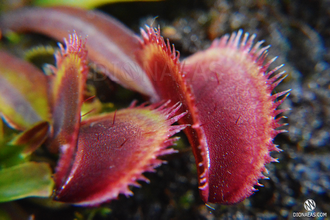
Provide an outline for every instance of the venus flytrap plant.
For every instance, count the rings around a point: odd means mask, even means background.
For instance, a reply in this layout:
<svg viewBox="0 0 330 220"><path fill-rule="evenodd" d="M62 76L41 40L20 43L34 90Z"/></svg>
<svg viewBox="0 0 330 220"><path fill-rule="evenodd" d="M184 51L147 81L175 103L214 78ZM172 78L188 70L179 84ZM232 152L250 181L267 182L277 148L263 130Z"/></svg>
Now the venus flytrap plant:
<svg viewBox="0 0 330 220"><path fill-rule="evenodd" d="M61 155L55 174L56 190L55 199L86 206L93 206L117 198L118 194L131 195L128 185L137 185L136 180L146 180L141 174L146 171L150 171L161 163L156 156L174 152L166 148L175 140L167 138L183 129L189 140L195 157L198 174L200 195L205 203L210 202L225 204L233 204L241 201L255 192L254 185L259 185L258 180L265 177L265 165L276 160L270 156L270 151L280 151L273 143L274 136L282 132L279 114L283 112L277 108L287 96L289 91L272 94L273 89L284 79L284 72L276 73L281 66L269 71L269 66L275 59L267 60L267 47L261 47L262 42L254 43L254 35L250 37L241 31L215 40L209 49L197 53L180 61L179 54L171 44L163 39L159 29L147 27L141 30L141 37L137 36L113 18L96 11L88 11L74 8L58 7L56 8L28 8L2 15L0 19L0 27L4 32L9 31L22 32L29 31L42 33L59 40L65 37L67 30L75 30L79 35L88 36L88 42L85 46L76 35L66 44L66 50L62 49L61 55L57 55L57 68L53 68L54 76L48 77L51 85L49 104L52 114L52 148L60 149ZM101 115L92 116L80 122L80 115L86 76L87 57L105 67L105 74L119 84L147 96L152 103L166 101L165 105L155 104L131 108ZM177 121L182 125L170 126ZM63 64L65 58L69 63ZM123 68L128 64L131 68Z"/></svg>
<svg viewBox="0 0 330 220"><path fill-rule="evenodd" d="M52 79L53 113L53 142L50 148L59 147L61 155L56 169L55 178L56 191L55 196L56 200L83 205L96 205L109 200L117 198L119 194L131 195L129 185L137 185L137 180L146 180L142 173L148 171L153 171L153 167L160 165L162 161L155 158L162 155L175 152L171 149L165 149L173 144L175 139L168 139L173 135L187 126L170 126L186 113L174 116L180 105L166 108L167 103L161 106L157 105L136 107L107 114L90 117L80 123L82 105L87 74L87 51L84 44L75 33L66 44L66 50L61 45L61 53L56 53L57 68L52 68L55 75Z"/></svg>
<svg viewBox="0 0 330 220"><path fill-rule="evenodd" d="M81 121L81 110L86 92L85 87L88 72L87 61L87 53L85 43L74 33L65 44L65 48L59 43L60 49L55 55L56 59L56 66L48 66L53 75L45 76L39 70L28 68L32 65L13 57L4 52L2 56L9 65L2 69L1 75L4 85L6 77L10 79L27 76L24 83L18 80L18 84L12 83L2 87L4 106L1 113L6 122L14 128L25 128L34 122L38 123L17 136L8 144L2 146L0 158L2 166L10 166L20 158L24 159L48 139L46 143L49 150L53 152L60 152L60 157L54 174L55 186L55 199L82 205L96 205L109 200L117 198L119 194L131 195L130 185L138 186L137 180L148 181L141 173L151 171L162 163L157 157L174 152L169 146L174 144L176 138L169 138L173 135L186 127L186 125L170 126L187 113L175 114L181 105L177 104L168 108L169 102L147 106L132 106L125 110L121 110L111 113L88 117L86 120ZM0 180L2 184L0 201L7 201L30 196L45 196L49 196L53 185L50 177L51 171L46 163L37 164L33 162L26 162L18 167L14 167L3 171ZM46 104L46 113L48 122L43 120L35 110L37 101ZM34 192L17 189L18 195L9 192L28 183L33 186ZM19 171L24 172L27 168L31 170L26 177L19 181ZM33 83L37 84L45 80L36 93L33 89ZM30 111L33 121L29 117L25 122L22 116ZM47 184L39 179L44 177L46 170L48 175ZM15 66L27 67L15 71ZM33 174L38 169L40 169L39 175ZM13 187L13 180L18 183ZM90 178L80 178L86 175ZM42 93L39 89L45 89ZM21 145L27 146L22 149ZM14 102L15 98L20 100ZM11 69L10 65L14 65Z"/></svg>

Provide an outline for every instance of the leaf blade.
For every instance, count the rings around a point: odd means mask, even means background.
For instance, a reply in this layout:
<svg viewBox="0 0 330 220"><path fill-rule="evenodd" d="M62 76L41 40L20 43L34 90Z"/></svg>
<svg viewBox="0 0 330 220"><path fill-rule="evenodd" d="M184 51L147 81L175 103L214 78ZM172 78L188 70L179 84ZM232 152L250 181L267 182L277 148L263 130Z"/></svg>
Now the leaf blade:
<svg viewBox="0 0 330 220"><path fill-rule="evenodd" d="M5 169L0 170L0 202L6 202L28 197L49 197L52 193L54 183L51 177L51 170L48 164L44 163L29 162L20 165Z"/></svg>
<svg viewBox="0 0 330 220"><path fill-rule="evenodd" d="M31 64L17 58L3 51L0 51L0 94L1 92L0 101L0 112L7 123L16 129L23 130L40 121L50 121L50 112L48 100L47 79L45 75L38 69Z"/></svg>
<svg viewBox="0 0 330 220"><path fill-rule="evenodd" d="M157 95L149 79L143 69L136 60L135 51L141 50L141 41L133 32L115 19L98 11L89 11L77 8L69 7L54 7L52 8L27 8L7 13L0 16L0 27L3 32L11 31L20 32L38 32L52 37L60 41L67 36L67 30L75 30L79 35L88 36L89 40L87 47L89 54L89 58L97 64L109 78L127 88L137 91L150 97L157 101Z"/></svg>
<svg viewBox="0 0 330 220"><path fill-rule="evenodd" d="M31 154L44 143L50 132L50 127L49 123L44 121L36 124L30 128L19 134L13 139L8 143L1 143L0 150L0 168L13 166L26 161Z"/></svg>

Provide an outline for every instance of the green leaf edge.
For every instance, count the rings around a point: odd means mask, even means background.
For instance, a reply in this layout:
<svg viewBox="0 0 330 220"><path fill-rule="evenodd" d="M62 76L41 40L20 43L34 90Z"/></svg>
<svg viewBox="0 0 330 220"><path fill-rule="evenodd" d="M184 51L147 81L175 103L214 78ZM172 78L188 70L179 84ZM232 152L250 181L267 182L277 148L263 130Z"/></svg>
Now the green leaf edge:
<svg viewBox="0 0 330 220"><path fill-rule="evenodd" d="M0 202L7 202L28 197L50 197L53 191L54 183L52 177L52 171L49 164L43 162L39 163L35 162L29 162L14 166L6 169L0 170Z"/></svg>

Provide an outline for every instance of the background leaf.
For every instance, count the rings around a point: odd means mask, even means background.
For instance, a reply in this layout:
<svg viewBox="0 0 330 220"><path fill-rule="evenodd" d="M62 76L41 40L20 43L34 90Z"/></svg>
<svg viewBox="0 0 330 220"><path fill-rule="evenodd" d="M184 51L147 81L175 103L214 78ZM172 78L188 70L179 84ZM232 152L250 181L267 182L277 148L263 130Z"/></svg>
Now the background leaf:
<svg viewBox="0 0 330 220"><path fill-rule="evenodd" d="M45 75L37 68L31 64L25 61L15 57L3 51L0 51L0 109L1 115L10 126L18 130L24 130L30 127L34 124L40 121L50 121L50 116L47 89L48 82Z"/></svg>
<svg viewBox="0 0 330 220"><path fill-rule="evenodd" d="M35 196L40 197L49 197L52 193L54 183L51 177L52 172L48 164L44 163L29 162L23 164L8 168L0 171L0 202L6 202L27 197Z"/></svg>
<svg viewBox="0 0 330 220"><path fill-rule="evenodd" d="M61 5L69 6L73 6L82 8L91 9L99 6L105 4L115 3L124 2L136 2L143 1L141 2L156 1L161 1L159 0L94 0L56 0L58 1L50 0L35 0L33 3L37 6L57 6Z"/></svg>
<svg viewBox="0 0 330 220"><path fill-rule="evenodd" d="M0 168L10 167L24 162L28 160L30 155L38 148L39 148L44 141L45 141L48 136L49 131L50 127L48 122L40 122L35 125L27 130L21 133L9 142L4 141L0 142Z"/></svg>

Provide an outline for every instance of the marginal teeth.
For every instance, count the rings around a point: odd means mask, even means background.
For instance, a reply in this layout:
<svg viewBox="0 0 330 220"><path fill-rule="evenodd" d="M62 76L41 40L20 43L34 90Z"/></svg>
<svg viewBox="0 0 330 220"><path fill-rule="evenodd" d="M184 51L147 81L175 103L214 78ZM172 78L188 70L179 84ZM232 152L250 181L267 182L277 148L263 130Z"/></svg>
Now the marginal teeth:
<svg viewBox="0 0 330 220"><path fill-rule="evenodd" d="M278 80L272 83L272 87L271 85L272 90L276 88L274 87L276 87L288 76L286 75L283 76ZM284 70L282 74L286 73L284 72Z"/></svg>
<svg viewBox="0 0 330 220"><path fill-rule="evenodd" d="M282 64L278 66L273 69L266 74L265 76L268 78L277 71L285 65L283 64ZM274 57L270 62L272 63L273 62L278 58L276 57ZM265 64L268 65L268 64L269 63ZM269 64L270 66L270 63Z"/></svg>
<svg viewBox="0 0 330 220"><path fill-rule="evenodd" d="M132 183L131 181L130 185L135 187L139 188L142 186L138 183L134 181L136 180L132 180Z"/></svg>
<svg viewBox="0 0 330 220"><path fill-rule="evenodd" d="M274 162L279 163L279 162L278 158L273 158L272 162Z"/></svg>
<svg viewBox="0 0 330 220"><path fill-rule="evenodd" d="M274 82L282 77L283 79L282 80L287 76L281 77L287 72L285 71L281 71L281 72L276 74L271 78L268 79L268 82L271 84L275 83Z"/></svg>
<svg viewBox="0 0 330 220"><path fill-rule="evenodd" d="M292 89L289 89L278 93L276 93L273 95L272 96L274 102L277 98L278 98L282 96L286 97L291 90Z"/></svg>
<svg viewBox="0 0 330 220"><path fill-rule="evenodd" d="M147 183L150 183L150 180L144 176L142 175L141 174L138 178L138 180L143 181Z"/></svg>
<svg viewBox="0 0 330 220"><path fill-rule="evenodd" d="M260 191L259 190L253 187L250 189L254 192Z"/></svg>

